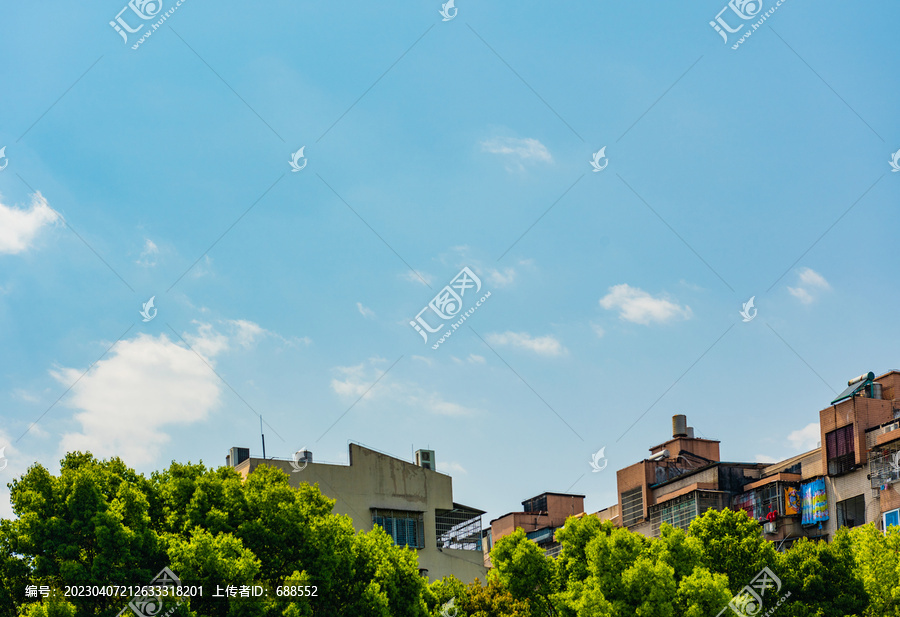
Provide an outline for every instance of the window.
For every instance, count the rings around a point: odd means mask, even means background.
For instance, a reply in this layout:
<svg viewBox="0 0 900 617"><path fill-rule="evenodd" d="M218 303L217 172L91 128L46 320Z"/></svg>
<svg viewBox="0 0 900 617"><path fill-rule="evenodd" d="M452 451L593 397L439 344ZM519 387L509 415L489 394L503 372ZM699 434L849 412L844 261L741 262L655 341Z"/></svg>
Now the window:
<svg viewBox="0 0 900 617"><path fill-rule="evenodd" d="M642 497L643 487L637 487L637 488L629 490L621 494L622 504L622 519L625 526L631 525L637 522L643 518L643 501Z"/></svg>
<svg viewBox="0 0 900 617"><path fill-rule="evenodd" d="M836 502L838 527L845 526L849 528L858 525L865 524L865 500L863 494L843 501Z"/></svg>
<svg viewBox="0 0 900 617"><path fill-rule="evenodd" d="M883 514L883 525L885 534L890 526L900 526L900 509L895 509L895 510L887 512Z"/></svg>
<svg viewBox="0 0 900 617"><path fill-rule="evenodd" d="M547 496L546 494L527 500L523 503L524 511L527 513L539 513L548 511Z"/></svg>
<svg viewBox="0 0 900 617"><path fill-rule="evenodd" d="M382 527L387 534L392 537L395 544L399 546L407 546L413 548L424 548L424 519L423 514L419 512L384 510L372 509L373 524Z"/></svg>
<svg viewBox="0 0 900 617"><path fill-rule="evenodd" d="M838 475L850 471L855 464L855 455L853 425L849 425L830 432L826 434L826 451L828 463L828 475Z"/></svg>

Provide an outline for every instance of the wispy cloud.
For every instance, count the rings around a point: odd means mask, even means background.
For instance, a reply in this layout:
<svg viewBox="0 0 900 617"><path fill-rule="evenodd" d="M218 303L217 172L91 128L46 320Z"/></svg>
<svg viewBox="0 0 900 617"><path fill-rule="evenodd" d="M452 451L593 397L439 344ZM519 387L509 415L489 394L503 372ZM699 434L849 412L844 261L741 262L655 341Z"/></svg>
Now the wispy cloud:
<svg viewBox="0 0 900 617"><path fill-rule="evenodd" d="M384 358L371 358L367 361L354 366L338 366L333 369L338 376L331 380L331 389L346 402L352 402L361 397L365 401L394 409L400 406L436 415L455 416L473 415L477 410L448 400L438 393L426 390L414 382L402 380L391 374L384 375L373 388L373 385L389 366Z"/></svg>
<svg viewBox="0 0 900 617"><path fill-rule="evenodd" d="M495 137L481 142L482 149L487 152L497 154L508 155L516 157L523 160L535 160L548 162L552 162L552 157L547 149L539 140L531 138L523 138Z"/></svg>
<svg viewBox="0 0 900 617"><path fill-rule="evenodd" d="M809 304L816 300L818 292L830 290L831 286L823 276L812 269L804 267L798 271L798 283L797 287L788 287L788 292L805 304Z"/></svg>
<svg viewBox="0 0 900 617"><path fill-rule="evenodd" d="M446 462L438 461L437 466L437 470L448 475L452 475L453 473L468 474L467 470L460 464L457 462Z"/></svg>
<svg viewBox="0 0 900 617"><path fill-rule="evenodd" d="M152 267L156 265L159 252L158 246L153 241L148 238L145 241L144 247L136 263L143 267Z"/></svg>
<svg viewBox="0 0 900 617"><path fill-rule="evenodd" d="M356 304L359 312L364 318L369 319L374 319L375 315L374 311L366 307L362 303L358 302Z"/></svg>
<svg viewBox="0 0 900 617"><path fill-rule="evenodd" d="M792 432L786 437L795 451L802 452L812 450L818 447L821 438L820 425L816 422L807 425L801 429Z"/></svg>
<svg viewBox="0 0 900 617"><path fill-rule="evenodd" d="M482 151L503 156L509 164L506 167L507 171L519 170L524 171L524 163L534 163L538 162L551 163L553 159L550 153L544 145L536 139L528 138L495 137L481 142Z"/></svg>
<svg viewBox="0 0 900 617"><path fill-rule="evenodd" d="M423 271L418 271L418 274L409 270L407 270L400 276L405 280L425 286L426 285L431 285L433 281L433 276Z"/></svg>
<svg viewBox="0 0 900 617"><path fill-rule="evenodd" d="M491 333L487 335L487 341L493 345L502 346L508 346L533 352L545 356L558 356L566 354L567 350L556 338L551 335L533 337L529 334L525 332L516 332L508 331L504 333Z"/></svg>
<svg viewBox="0 0 900 617"><path fill-rule="evenodd" d="M624 284L619 284L608 289L609 293L598 301L601 307L610 310L618 310L620 318L635 323L646 325L654 322L663 323L679 318L688 319L693 315L689 306L682 306L662 295L655 297L641 289Z"/></svg>
<svg viewBox="0 0 900 617"><path fill-rule="evenodd" d="M49 205L41 193L37 192L33 196L29 209L21 209L0 204L0 253L13 254L21 253L31 247L40 229L56 221L60 217Z"/></svg>

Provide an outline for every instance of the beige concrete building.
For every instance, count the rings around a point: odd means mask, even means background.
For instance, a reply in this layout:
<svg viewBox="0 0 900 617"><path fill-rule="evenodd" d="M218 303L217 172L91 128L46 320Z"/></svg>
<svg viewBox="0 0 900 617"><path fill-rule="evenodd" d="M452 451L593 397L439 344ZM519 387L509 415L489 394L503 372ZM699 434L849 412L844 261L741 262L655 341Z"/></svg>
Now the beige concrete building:
<svg viewBox="0 0 900 617"><path fill-rule="evenodd" d="M390 456L351 442L349 446L349 465L315 463L309 451L298 452L292 460L249 458L249 449L233 448L226 459L244 478L262 464L282 469L288 475L293 486L298 487L301 482L319 486L322 493L336 501L334 512L350 516L357 530L370 531L377 523L399 544L417 549L420 572L433 580L452 574L467 584L477 578L484 581L486 573L481 546L483 511L454 502L451 477L435 470L434 451L421 450L416 453L417 464Z"/></svg>

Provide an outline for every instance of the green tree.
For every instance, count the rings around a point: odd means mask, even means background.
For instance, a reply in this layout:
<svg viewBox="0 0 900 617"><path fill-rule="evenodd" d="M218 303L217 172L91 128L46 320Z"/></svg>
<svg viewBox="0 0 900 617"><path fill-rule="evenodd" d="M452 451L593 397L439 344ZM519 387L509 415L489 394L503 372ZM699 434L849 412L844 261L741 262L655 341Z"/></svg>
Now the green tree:
<svg viewBox="0 0 900 617"><path fill-rule="evenodd" d="M64 595L58 592L53 592L49 597L41 601L23 605L20 615L23 617L74 617L78 614L75 605L67 601Z"/></svg>
<svg viewBox="0 0 900 617"><path fill-rule="evenodd" d="M465 594L462 599L460 617L528 617L533 614L528 600L518 600L496 580L489 580L485 586L477 579L467 587Z"/></svg>
<svg viewBox="0 0 900 617"><path fill-rule="evenodd" d="M778 574L783 582L782 595L790 591L790 598L779 612L791 617L839 617L862 614L868 604L868 595L856 570L851 537L848 528L840 528L831 543L801 539L783 554L779 555Z"/></svg>
<svg viewBox="0 0 900 617"><path fill-rule="evenodd" d="M523 530L519 527L514 533L500 539L491 550L490 556L494 569L489 572L489 577L493 577L518 600L528 600L533 615L555 615L556 612L551 600L554 590L552 586L555 564L552 558L546 556L543 550L535 543L527 538Z"/></svg>
<svg viewBox="0 0 900 617"><path fill-rule="evenodd" d="M871 524L854 527L850 532L857 572L869 597L869 605L865 613L866 617L900 617L900 527L890 527L885 535Z"/></svg>
<svg viewBox="0 0 900 617"><path fill-rule="evenodd" d="M172 572L181 573L182 583L187 586L194 585L204 585L206 589L214 591L217 584L253 585L260 571L260 562L251 551L245 548L239 539L230 534L222 533L215 535L197 526L189 539L174 535L167 536L169 561ZM226 603L218 601L211 597L190 599L191 609L205 615L227 615L229 607Z"/></svg>
<svg viewBox="0 0 900 617"><path fill-rule="evenodd" d="M165 553L157 535L152 528L147 495L152 491L146 479L125 466L119 458L98 462L91 454L69 453L63 460L59 477L53 477L43 466L35 465L22 477L11 483L11 499L14 511L20 518L7 526L7 534L17 553L28 557L33 582L48 585L60 590L67 585L127 585L148 580L165 565ZM80 615L109 613L117 605L114 598L77 598L72 600Z"/></svg>
<svg viewBox="0 0 900 617"><path fill-rule="evenodd" d="M723 574L715 574L703 567L697 567L688 575L680 579L675 601L676 613L683 617L707 617L718 613L728 604L732 597L728 587L728 578Z"/></svg>
<svg viewBox="0 0 900 617"><path fill-rule="evenodd" d="M743 510L735 511L726 509L721 511L709 510L692 521L689 528L689 535L697 539L703 550L702 565L712 572L726 575L729 580L729 589L733 592L748 584L765 566L774 566L776 552L772 544L762 537L760 525L755 521L751 520Z"/></svg>
<svg viewBox="0 0 900 617"><path fill-rule="evenodd" d="M30 582L30 560L18 554L16 547L16 539L13 529L13 522L8 520L0 520L0 617L15 617L17 613L16 606L22 604L25 600L25 588Z"/></svg>

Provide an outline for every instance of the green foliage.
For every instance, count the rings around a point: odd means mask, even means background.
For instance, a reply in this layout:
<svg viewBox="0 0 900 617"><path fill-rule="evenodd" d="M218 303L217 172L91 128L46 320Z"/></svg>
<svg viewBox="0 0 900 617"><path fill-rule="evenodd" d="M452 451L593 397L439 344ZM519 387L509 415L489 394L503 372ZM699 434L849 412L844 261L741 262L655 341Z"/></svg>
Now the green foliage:
<svg viewBox="0 0 900 617"><path fill-rule="evenodd" d="M468 586L454 576L449 576L432 583L426 593L428 600L429 615L433 617L443 617L444 614L457 617L530 617L532 613L528 600L517 600L497 579L489 580L485 586L477 579Z"/></svg>
<svg viewBox="0 0 900 617"><path fill-rule="evenodd" d="M696 567L691 573L680 580L675 600L676 614L686 617L707 617L718 613L731 599L731 595L728 589L728 578L723 574L715 574L703 567Z"/></svg>
<svg viewBox="0 0 900 617"><path fill-rule="evenodd" d="M774 564L776 552L772 544L763 538L759 524L749 518L744 511L725 510L721 511L709 510L692 521L689 528L689 535L697 539L703 549L702 565L712 572L726 575L729 580L729 588L734 592L749 583L762 568Z"/></svg>
<svg viewBox="0 0 900 617"><path fill-rule="evenodd" d="M381 529L357 534L349 518L331 513L334 502L309 485L292 488L284 471L262 465L244 481L232 468L208 469L202 464L176 464L147 478L126 467L118 458L100 462L91 455L77 452L66 455L57 478L38 464L10 485L13 508L19 520L0 522L0 617L23 615L116 615L129 600L111 597L56 599L24 598L26 584L45 585L58 590L68 585L145 585L166 565L187 584L263 585L272 591L283 586L317 586L316 598L270 596L265 600L239 598L227 600L194 599L175 608L173 615L310 617L321 614L354 617L427 616L425 581L419 574L416 551L397 547Z"/></svg>
<svg viewBox="0 0 900 617"><path fill-rule="evenodd" d="M868 595L856 569L849 530L841 528L830 543L819 541L813 542L804 538L779 557L779 573L784 585L782 592L789 591L791 595L789 604L783 614L798 617L839 617L862 614L868 604Z"/></svg>
<svg viewBox="0 0 900 617"><path fill-rule="evenodd" d="M49 597L38 603L33 603L22 606L20 614L23 617L75 617L77 613L75 605L69 602L62 594L54 592Z"/></svg>
<svg viewBox="0 0 900 617"><path fill-rule="evenodd" d="M494 568L489 574L511 593L514 599L529 601L533 615L554 615L555 611L550 599L556 563L550 558L533 542L527 539L525 532L520 528L513 533L500 539L491 551L490 555Z"/></svg>
<svg viewBox="0 0 900 617"><path fill-rule="evenodd" d="M477 581L467 585L452 576L428 585L419 574L416 550L397 547L381 528L358 534L350 518L332 513L334 503L313 486L290 487L287 473L261 464L245 481L233 469L176 463L146 479L115 459L100 462L91 455L77 452L66 455L57 477L38 464L10 485L15 521L0 520L0 617L114 617L128 601L114 598L65 598L58 592L68 585L144 585L166 565L188 585L260 585L270 590L267 598L193 599L175 607L172 617L397 617L704 617L718 614L766 566L782 581L782 588L765 597L765 608L782 617L900 617L900 528L883 535L872 524L838 532L831 543L800 540L784 553L777 553L743 511L709 511L692 522L687 532L663 524L658 538L648 538L590 516L571 517L555 536L561 547L557 559L550 558L520 529L498 540L490 555L494 566L485 584ZM276 587L316 587L316 597L276 595ZM45 585L54 590L49 598L25 598L25 585Z"/></svg>
<svg viewBox="0 0 900 617"><path fill-rule="evenodd" d="M888 529L888 533L884 534L871 525L865 525L852 529L850 533L857 572L869 599L869 606L863 614L867 617L900 617L900 527L893 526Z"/></svg>

